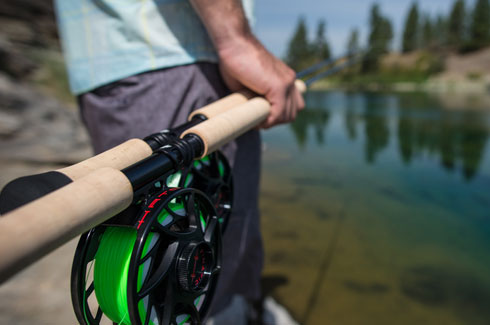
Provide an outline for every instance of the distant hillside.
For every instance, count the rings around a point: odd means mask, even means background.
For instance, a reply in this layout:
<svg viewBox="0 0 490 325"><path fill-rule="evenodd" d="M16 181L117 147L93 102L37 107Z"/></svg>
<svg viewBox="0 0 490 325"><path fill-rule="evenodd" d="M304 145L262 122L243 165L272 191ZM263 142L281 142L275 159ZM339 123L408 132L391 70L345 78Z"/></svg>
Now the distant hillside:
<svg viewBox="0 0 490 325"><path fill-rule="evenodd" d="M409 53L403 54L395 52L385 55L382 59L382 67L386 70L401 70L403 71L415 69L422 71L426 71L431 68L431 64L436 64L439 59L441 71L434 73L432 77L439 80L450 81L460 81L468 79L473 81L480 80L490 80L490 47L478 51L465 54L453 53L443 53L423 51L416 51Z"/></svg>
<svg viewBox="0 0 490 325"><path fill-rule="evenodd" d="M437 77L444 79L456 80L465 79L485 79L490 81L490 47L464 55L454 54L450 54L445 61L445 70Z"/></svg>

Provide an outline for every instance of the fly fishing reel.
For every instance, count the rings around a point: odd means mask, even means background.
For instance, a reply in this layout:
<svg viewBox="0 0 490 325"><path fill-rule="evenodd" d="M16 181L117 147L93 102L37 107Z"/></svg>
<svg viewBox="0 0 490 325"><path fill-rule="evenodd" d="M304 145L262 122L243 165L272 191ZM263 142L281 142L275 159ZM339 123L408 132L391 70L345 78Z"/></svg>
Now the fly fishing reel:
<svg viewBox="0 0 490 325"><path fill-rule="evenodd" d="M210 305L221 264L221 236L231 211L232 195L232 184L231 169L225 157L220 153L216 152L175 173L162 176L144 189L134 203L121 213L81 236L75 255L72 268L72 299L76 316L81 324L99 324L107 318L115 324L196 324L201 322Z"/></svg>
<svg viewBox="0 0 490 325"><path fill-rule="evenodd" d="M108 318L115 324L197 324L201 322L209 307L213 295L221 265L221 234L219 221L212 203L201 191L193 189L169 188L165 186L157 191L141 204L137 216L132 223L115 225L105 224L92 229L81 237L75 256L72 271L72 299L78 321L82 324L100 324L104 318Z"/></svg>
<svg viewBox="0 0 490 325"><path fill-rule="evenodd" d="M178 173L172 174L167 181L168 186L186 188L190 187L200 190L208 195L215 207L221 226L222 231L225 231L231 212L233 197L233 186L231 168L225 156L219 150L199 160L196 160L191 166Z"/></svg>

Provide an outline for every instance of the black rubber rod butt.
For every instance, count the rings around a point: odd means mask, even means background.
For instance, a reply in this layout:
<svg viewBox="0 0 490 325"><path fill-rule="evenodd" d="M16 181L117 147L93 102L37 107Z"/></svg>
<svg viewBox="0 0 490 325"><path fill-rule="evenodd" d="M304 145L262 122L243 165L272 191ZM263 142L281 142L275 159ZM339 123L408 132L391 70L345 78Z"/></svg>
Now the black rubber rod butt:
<svg viewBox="0 0 490 325"><path fill-rule="evenodd" d="M65 186L43 197L14 210L0 218L0 283L4 282L19 271L70 240L108 219L126 208L131 204L133 196L133 190L130 182L122 172L113 168L101 168L76 181Z"/></svg>

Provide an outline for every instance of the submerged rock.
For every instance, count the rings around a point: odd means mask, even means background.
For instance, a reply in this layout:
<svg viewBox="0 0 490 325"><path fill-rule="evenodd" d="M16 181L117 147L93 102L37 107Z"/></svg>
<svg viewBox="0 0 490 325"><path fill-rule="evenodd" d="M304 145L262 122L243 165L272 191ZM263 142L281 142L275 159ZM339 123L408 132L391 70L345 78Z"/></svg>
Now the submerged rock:
<svg viewBox="0 0 490 325"><path fill-rule="evenodd" d="M400 289L403 294L413 300L423 304L428 307L446 308L452 310L456 314L469 323L474 324L488 324L490 320L490 288L487 283L469 273L463 271L441 266L431 266L427 265L414 267L407 270L403 273L400 279Z"/></svg>

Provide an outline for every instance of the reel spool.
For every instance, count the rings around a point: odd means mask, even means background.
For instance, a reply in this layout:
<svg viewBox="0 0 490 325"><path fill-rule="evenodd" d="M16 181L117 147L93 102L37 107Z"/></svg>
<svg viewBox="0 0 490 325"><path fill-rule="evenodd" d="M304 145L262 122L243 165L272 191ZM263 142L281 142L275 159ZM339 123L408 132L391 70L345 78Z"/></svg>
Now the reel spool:
<svg viewBox="0 0 490 325"><path fill-rule="evenodd" d="M141 206L140 212L130 225L101 225L82 235L77 248L72 269L72 299L76 315L80 324L99 324L108 318L115 324L200 324L208 309L213 295L221 265L221 234L219 222L213 204L202 192L194 189L182 189L165 187L151 196Z"/></svg>
<svg viewBox="0 0 490 325"><path fill-rule="evenodd" d="M214 205L221 225L222 232L225 232L232 209L233 195L233 184L231 168L225 156L220 151L216 151L205 157L196 161L189 167L180 172L170 175L166 182L169 187L194 188L202 191L210 198Z"/></svg>

